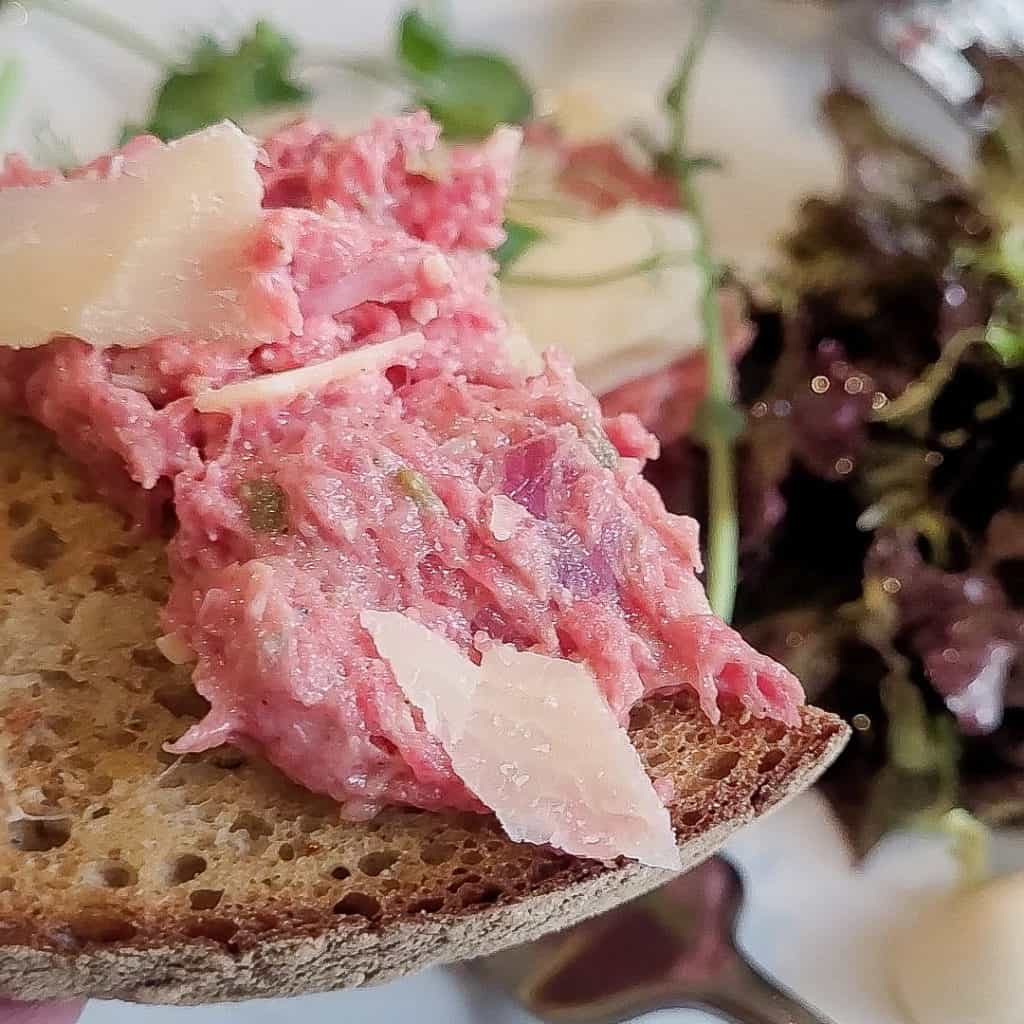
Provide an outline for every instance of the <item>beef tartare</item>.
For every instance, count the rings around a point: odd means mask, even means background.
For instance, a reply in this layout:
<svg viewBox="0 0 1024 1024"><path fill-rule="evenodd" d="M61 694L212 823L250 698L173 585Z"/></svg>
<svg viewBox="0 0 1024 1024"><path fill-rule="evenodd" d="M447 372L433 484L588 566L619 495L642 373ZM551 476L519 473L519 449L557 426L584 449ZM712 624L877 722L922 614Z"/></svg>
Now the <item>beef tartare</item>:
<svg viewBox="0 0 1024 1024"><path fill-rule="evenodd" d="M229 742L260 751L288 775L364 818L387 803L496 812L512 835L593 856L629 855L671 868L674 852L667 817L622 729L631 708L645 696L691 689L711 721L730 703L751 715L794 723L803 694L792 674L754 651L710 610L697 575L701 567L695 522L670 514L640 472L659 444L631 413L607 418L557 349L546 353L541 371L517 363L497 300L490 251L498 242L519 137L512 129L450 152L442 172L425 173L422 159L438 133L426 115L412 113L346 138L309 123L294 124L257 146L226 124L168 146L146 138L65 177L9 159L0 180L5 240L19 252L63 245L59 213L75 215L74 237L100 239L119 256L61 297L64 320L31 295L20 321L0 319L0 401L50 427L103 494L154 529L173 513L172 586L160 647L174 661L195 661L194 680L211 711L172 747L186 753ZM158 169L187 198L188 224L159 216ZM130 224L102 218L135 193L139 213ZM221 177L204 174L203 146L233 170ZM589 722L590 758L568 733L576 721Z"/></svg>

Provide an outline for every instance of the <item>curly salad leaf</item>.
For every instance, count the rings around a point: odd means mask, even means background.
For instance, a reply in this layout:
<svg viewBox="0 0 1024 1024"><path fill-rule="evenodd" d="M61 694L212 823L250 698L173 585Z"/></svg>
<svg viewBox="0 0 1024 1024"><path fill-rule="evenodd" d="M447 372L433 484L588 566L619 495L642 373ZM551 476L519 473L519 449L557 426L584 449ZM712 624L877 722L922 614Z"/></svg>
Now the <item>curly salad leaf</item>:
<svg viewBox="0 0 1024 1024"><path fill-rule="evenodd" d="M982 171L975 183L960 181L885 125L865 100L839 89L826 100L826 113L846 161L846 185L839 197L808 199L786 247L789 260L779 279L784 311L781 339L756 339L740 382L751 412L747 439L763 465L774 450L772 485L780 507L771 533L756 538L740 590L740 625L752 634L785 628L771 653L810 666L805 685L855 724L855 738L825 785L861 854L892 828L945 829L974 857L978 825L1024 816L1024 359L1024 192L1005 126L1024 113L1024 86L1015 104L1007 104L1000 128L981 145ZM751 392L743 387L756 367L760 386ZM793 629L799 611L810 624ZM800 654L814 645L813 660Z"/></svg>

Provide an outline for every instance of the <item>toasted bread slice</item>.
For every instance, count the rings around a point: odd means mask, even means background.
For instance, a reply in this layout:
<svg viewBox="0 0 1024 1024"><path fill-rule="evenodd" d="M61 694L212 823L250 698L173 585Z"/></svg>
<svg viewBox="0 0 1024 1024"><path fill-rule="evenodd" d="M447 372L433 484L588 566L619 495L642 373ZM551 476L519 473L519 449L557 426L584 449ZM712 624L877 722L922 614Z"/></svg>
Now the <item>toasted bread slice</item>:
<svg viewBox="0 0 1024 1024"><path fill-rule="evenodd" d="M0 993L33 999L84 994L146 1001L188 1003L307 992L377 982L436 963L477 956L594 914L662 882L667 873L629 863L604 865L509 841L489 817L390 809L365 824L343 821L334 802L297 788L260 760L229 749L176 759L161 749L205 709L184 668L171 666L153 646L167 582L162 544L131 531L116 513L88 498L69 464L39 429L25 422L0 419L0 550L6 558L0 609L0 766L7 834L0 836ZM685 866L709 856L736 828L810 784L837 754L848 732L842 721L806 708L800 728L729 718L713 727L689 699L650 701L634 712L631 733L652 777L673 780L672 812Z"/></svg>

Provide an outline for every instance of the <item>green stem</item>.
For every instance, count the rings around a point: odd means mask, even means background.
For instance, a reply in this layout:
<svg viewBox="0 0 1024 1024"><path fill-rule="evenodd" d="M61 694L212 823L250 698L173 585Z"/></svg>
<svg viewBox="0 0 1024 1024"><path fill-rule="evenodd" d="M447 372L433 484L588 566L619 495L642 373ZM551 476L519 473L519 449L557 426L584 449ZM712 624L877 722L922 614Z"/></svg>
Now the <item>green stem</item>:
<svg viewBox="0 0 1024 1024"><path fill-rule="evenodd" d="M963 808L955 808L943 815L938 828L952 840L952 852L959 865L959 881L963 888L975 887L989 880L992 874L992 834L987 826Z"/></svg>
<svg viewBox="0 0 1024 1024"><path fill-rule="evenodd" d="M732 405L732 369L724 337L718 291L718 272L712 256L709 231L700 196L694 182L696 170L687 157L686 99L697 62L720 6L720 0L706 0L699 9L697 23L669 94L668 104L674 115L672 126L672 149L681 205L692 217L696 233L694 262L704 278L701 306L705 337L705 356L707 372L706 402L723 408ZM708 557L708 597L713 610L725 621L731 620L737 587L739 531L734 442L732 436L714 423L722 417L707 417L710 427L705 443L709 460Z"/></svg>
<svg viewBox="0 0 1024 1024"><path fill-rule="evenodd" d="M691 35L678 71L669 89L668 100L670 108L675 110L677 116L673 120L671 150L682 165L686 159L685 132L686 128L685 115L686 102L692 77L721 5L721 0L704 0L697 14L697 22Z"/></svg>
<svg viewBox="0 0 1024 1024"><path fill-rule="evenodd" d="M584 288L597 287L617 282L657 270L669 267L689 265L692 258L686 255L667 255L659 253L609 270L590 274L508 274L503 277L504 283L527 287L554 288Z"/></svg>
<svg viewBox="0 0 1024 1024"><path fill-rule="evenodd" d="M708 601L713 611L727 623L731 620L735 603L738 574L739 523L736 507L735 463L733 443L727 439L714 439L707 444L709 459Z"/></svg>
<svg viewBox="0 0 1024 1024"><path fill-rule="evenodd" d="M938 359L926 369L921 376L909 384L899 396L875 411L872 418L878 422L889 424L905 420L926 410L953 376L960 361L971 346L987 341L984 328L968 328L957 333L946 345Z"/></svg>
<svg viewBox="0 0 1024 1024"><path fill-rule="evenodd" d="M40 10L73 24L94 34L148 62L168 70L175 68L181 62L123 22L101 11L83 7L65 0L21 0L22 6L29 10Z"/></svg>
<svg viewBox="0 0 1024 1024"><path fill-rule="evenodd" d="M0 67L0 137L6 128L13 110L14 102L20 83L20 65L12 58L5 61Z"/></svg>

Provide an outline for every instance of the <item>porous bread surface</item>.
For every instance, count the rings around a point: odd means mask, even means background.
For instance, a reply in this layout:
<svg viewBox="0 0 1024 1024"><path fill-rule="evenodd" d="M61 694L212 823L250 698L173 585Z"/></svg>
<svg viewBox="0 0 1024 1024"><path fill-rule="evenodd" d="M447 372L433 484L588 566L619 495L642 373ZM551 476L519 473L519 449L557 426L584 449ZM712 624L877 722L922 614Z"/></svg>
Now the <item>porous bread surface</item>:
<svg viewBox="0 0 1024 1024"><path fill-rule="evenodd" d="M427 965L485 953L600 911L664 881L666 873L629 864L604 865L509 841L490 817L388 809L366 824L344 821L335 803L293 785L260 759L229 748L176 758L163 751L206 707L189 683L189 669L170 665L154 647L167 582L162 543L128 529L118 515L94 501L46 436L31 424L0 418L0 551L6 559L0 598L0 778L7 834L0 834L0 992L28 999L80 994L169 1002L196 1002L318 990L380 981ZM651 775L674 783L672 815L686 865L706 857L739 825L809 783L839 751L847 732L840 720L808 708L800 728L729 718L713 727L690 701L660 700L637 708L630 732Z"/></svg>

